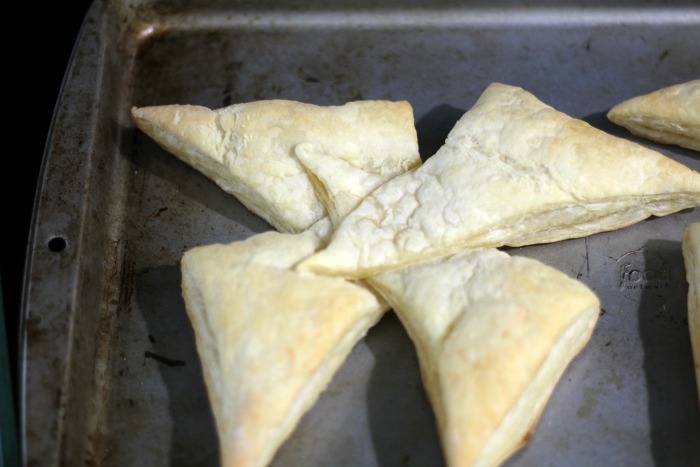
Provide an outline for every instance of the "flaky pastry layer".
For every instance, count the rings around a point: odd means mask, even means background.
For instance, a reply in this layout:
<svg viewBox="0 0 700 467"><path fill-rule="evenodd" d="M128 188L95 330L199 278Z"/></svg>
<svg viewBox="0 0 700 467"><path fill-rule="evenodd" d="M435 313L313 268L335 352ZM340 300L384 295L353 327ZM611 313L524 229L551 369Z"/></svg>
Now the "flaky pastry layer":
<svg viewBox="0 0 700 467"><path fill-rule="evenodd" d="M397 177L379 187L366 198L343 220L326 248L300 263L299 269L325 274L359 278L454 253L466 248L514 246L557 241L621 228L653 215L660 216L700 205L700 174L659 153L629 141L612 136L555 110L520 88L495 83L489 86L472 109L459 120L438 152L417 169Z"/></svg>
<svg viewBox="0 0 700 467"><path fill-rule="evenodd" d="M573 358L589 340L599 314L599 299L587 287L556 270L532 259L511 256L494 249L468 251L451 257L379 274L367 279L387 300L405 326L417 349L423 381L435 412L442 444L448 465L456 467L497 465L526 442L560 376Z"/></svg>
<svg viewBox="0 0 700 467"><path fill-rule="evenodd" d="M660 143L677 145L700 152L700 80L694 80L666 87L649 93L631 98L614 106L609 111L607 115L611 121L626 128L635 135Z"/></svg>

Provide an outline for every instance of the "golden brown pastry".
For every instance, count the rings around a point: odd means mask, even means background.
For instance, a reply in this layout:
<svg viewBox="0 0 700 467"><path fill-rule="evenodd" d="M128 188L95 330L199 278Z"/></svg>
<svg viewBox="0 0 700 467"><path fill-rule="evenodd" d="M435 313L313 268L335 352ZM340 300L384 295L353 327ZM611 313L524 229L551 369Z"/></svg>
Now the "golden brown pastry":
<svg viewBox="0 0 700 467"><path fill-rule="evenodd" d="M403 323L416 347L423 381L435 413L444 454L449 467L496 466L525 444L557 382L569 363L588 341L599 315L599 302L594 293L581 283L552 268L532 259L513 257L494 249L467 251L452 257L380 274L367 280L387 299Z"/></svg>
<svg viewBox="0 0 700 467"><path fill-rule="evenodd" d="M285 100L268 100L237 104L217 110L191 105L172 105L132 108L132 118L137 126L165 149L213 180L225 191L235 196L247 207L280 231L298 233L308 228L326 214L297 155L317 154L377 175L386 179L404 171L420 162L412 108L408 102L370 101L351 102L341 106L321 106Z"/></svg>
<svg viewBox="0 0 700 467"><path fill-rule="evenodd" d="M700 222L689 224L685 231L682 243L682 250L686 271L686 277L689 285L688 298L688 325L690 334L699 400L700 404Z"/></svg>
<svg viewBox="0 0 700 467"><path fill-rule="evenodd" d="M277 450L331 379L354 345L388 309L386 304L362 286L342 279L295 272L291 269L295 263L312 253L318 247L318 239L311 235L267 232L233 244L198 247L186 252L182 260L182 289L188 315L193 326L206 384L219 436L222 466L265 466L270 462Z"/></svg>
<svg viewBox="0 0 700 467"><path fill-rule="evenodd" d="M618 104L609 110L607 116L611 121L626 128L635 135L660 143L677 145L700 152L700 79L669 86L643 95L634 97Z"/></svg>
<svg viewBox="0 0 700 467"><path fill-rule="evenodd" d="M393 179L376 189L345 218L333 235L328 247L300 263L299 269L332 275L361 278L395 268L454 253L466 248L524 245L551 242L622 228L652 215L661 216L700 204L700 174L659 153L624 139L615 137L555 110L521 88L495 83L488 87L474 106L457 123L438 152L417 169Z"/></svg>

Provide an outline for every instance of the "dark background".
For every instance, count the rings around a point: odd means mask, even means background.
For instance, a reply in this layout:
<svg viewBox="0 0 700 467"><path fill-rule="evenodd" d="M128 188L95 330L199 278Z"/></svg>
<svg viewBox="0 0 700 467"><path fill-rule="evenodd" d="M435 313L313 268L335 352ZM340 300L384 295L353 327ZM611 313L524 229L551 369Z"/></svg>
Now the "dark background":
<svg viewBox="0 0 700 467"><path fill-rule="evenodd" d="M2 146L4 150L1 172L3 196L3 241L0 250L0 273L7 337L6 345L10 356L10 368L14 376L17 366L17 337L25 261L32 211L42 158L56 102L75 41L91 2L87 0L75 0L68 2L24 3L19 9L19 15L8 15L7 22L5 52L3 71L6 102L4 108L9 111L5 116Z"/></svg>

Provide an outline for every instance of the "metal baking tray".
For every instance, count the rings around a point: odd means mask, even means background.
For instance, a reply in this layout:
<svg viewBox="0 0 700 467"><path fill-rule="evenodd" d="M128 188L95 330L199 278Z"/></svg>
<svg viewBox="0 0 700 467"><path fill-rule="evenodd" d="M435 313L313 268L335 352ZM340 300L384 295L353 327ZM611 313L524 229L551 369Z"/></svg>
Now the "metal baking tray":
<svg viewBox="0 0 700 467"><path fill-rule="evenodd" d="M434 154L459 116L471 106L486 86L496 81L523 87L556 108L612 134L637 141L697 170L700 166L700 153L637 139L605 119L606 110L623 99L700 76L700 10L696 2L628 1L587 3L534 1L485 2L336 0L331 2L95 1L87 15L59 99L44 160L30 238L21 330L21 448L26 465L217 465L217 440L192 331L181 300L179 261L184 251L197 245L238 240L271 228L205 177L167 153L133 127L128 115L131 105L198 104L213 107L276 97L330 105L361 99L407 100L413 105L422 157ZM612 232L551 244L508 250L543 261L588 284L601 298L603 311L591 341L571 364L557 386L528 445L504 463L508 466L700 465L700 417L686 317L687 286L680 247L684 227L700 219L700 209L691 209ZM358 344L333 381L276 456L275 466L443 466L433 415L420 380L414 348L395 316L390 313Z"/></svg>

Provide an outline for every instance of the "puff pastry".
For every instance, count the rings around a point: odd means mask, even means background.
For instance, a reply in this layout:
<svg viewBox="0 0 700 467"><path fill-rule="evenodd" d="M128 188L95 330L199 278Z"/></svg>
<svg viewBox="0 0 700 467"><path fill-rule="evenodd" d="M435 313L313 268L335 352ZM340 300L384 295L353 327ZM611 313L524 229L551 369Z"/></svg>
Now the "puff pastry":
<svg viewBox="0 0 700 467"><path fill-rule="evenodd" d="M373 161L365 159L359 160L333 153L332 148L324 148L311 143L302 143L296 147L295 152L302 165L306 168L316 192L326 209L335 229L344 217L357 206L364 197L379 186L398 175L418 167L421 163L420 157L411 158L391 156L399 150L399 154L418 154L413 152L413 148L406 147L402 149L395 147L393 142L385 140L383 150L377 149L377 157L384 154L390 157L378 157ZM417 147L417 139L414 146ZM405 144L410 142L406 139Z"/></svg>
<svg viewBox="0 0 700 467"><path fill-rule="evenodd" d="M692 348L699 399L700 397L700 222L689 224L685 231L682 243L682 250L686 271L686 277L689 285L688 298L688 323Z"/></svg>
<svg viewBox="0 0 700 467"><path fill-rule="evenodd" d="M492 248L461 253L456 256L380 274L368 280L391 304L416 346L423 381L435 413L440 437L447 464L452 467L498 465L526 442L559 378L574 357L589 340L599 315L599 299L585 285L552 268L532 259L512 257Z"/></svg>
<svg viewBox="0 0 700 467"><path fill-rule="evenodd" d="M298 269L333 275L361 278L399 267L454 253L464 248L510 246L552 242L621 228L653 215L659 216L700 205L700 174L659 153L624 139L615 137L555 110L521 88L495 83L487 88L472 109L466 112L451 131L444 145L419 168L395 178L376 189L343 220L326 248L300 263Z"/></svg>
<svg viewBox="0 0 700 467"><path fill-rule="evenodd" d="M669 86L643 95L634 97L618 104L609 110L607 116L613 122L628 129L633 134L656 142L676 145L700 152L700 79Z"/></svg>
<svg viewBox="0 0 700 467"><path fill-rule="evenodd" d="M326 386L353 346L388 309L386 303L362 286L342 279L298 273L290 268L318 247L318 240L314 235L278 233L271 231L228 245L213 245L198 247L186 252L182 259L182 288L187 312L193 326L206 384L219 435L222 466L265 466L270 462L278 448L293 430L299 420Z"/></svg>
<svg viewBox="0 0 700 467"><path fill-rule="evenodd" d="M165 149L213 180L225 191L235 196L250 210L260 216L279 231L297 233L307 229L326 214L306 172L297 158L296 150L303 157L308 153L319 154L382 177L389 177L404 171L420 161L412 108L408 102L370 101L351 102L341 106L322 106L286 100L266 100L237 104L217 110L192 105L170 105L132 108L132 117L134 124Z"/></svg>

